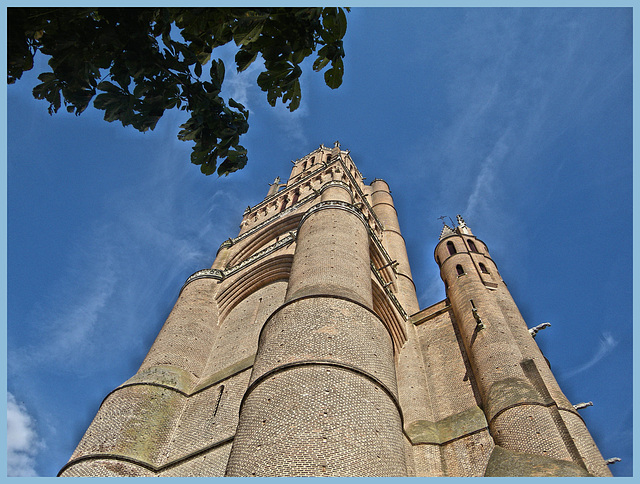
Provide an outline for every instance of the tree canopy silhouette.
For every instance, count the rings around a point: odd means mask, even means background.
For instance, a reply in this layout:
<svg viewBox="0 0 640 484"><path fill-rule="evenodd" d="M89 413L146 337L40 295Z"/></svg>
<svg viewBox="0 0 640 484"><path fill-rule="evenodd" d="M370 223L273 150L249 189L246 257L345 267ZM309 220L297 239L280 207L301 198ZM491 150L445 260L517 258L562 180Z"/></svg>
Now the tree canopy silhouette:
<svg viewBox="0 0 640 484"><path fill-rule="evenodd" d="M268 103L274 107L279 98L291 112L298 108L301 98L300 78L302 61L316 52L312 68L318 72L324 70L325 83L333 90L341 85L343 74L343 40L347 25L345 9L337 8L21 8L8 8L8 84L16 83L24 72L33 68L35 55L39 51L50 57L47 63L52 71L39 74L40 83L33 90L34 97L48 101L50 114L57 112L63 104L70 113L81 114L93 100L94 107L104 111L104 119L132 126L142 132L153 129L166 110L175 108L188 111L191 117L179 128L178 139L195 142L190 160L206 174L226 175L244 167L247 161L247 150L239 143L241 135L247 132L249 111L241 104L230 98L226 101L220 96L225 74L224 62L212 57L214 49L233 41L237 47L235 62L238 71L244 71L259 57L264 61L264 68L257 78L257 84L266 94Z"/></svg>

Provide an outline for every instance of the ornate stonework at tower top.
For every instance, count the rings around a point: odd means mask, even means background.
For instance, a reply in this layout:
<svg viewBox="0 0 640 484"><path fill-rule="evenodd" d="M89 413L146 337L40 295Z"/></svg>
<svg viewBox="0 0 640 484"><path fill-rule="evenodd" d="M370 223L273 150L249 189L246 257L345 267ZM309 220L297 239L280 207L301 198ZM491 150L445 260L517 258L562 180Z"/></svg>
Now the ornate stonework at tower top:
<svg viewBox="0 0 640 484"><path fill-rule="evenodd" d="M451 227L443 221L443 227L440 234L439 239L441 240L446 237L457 234L460 235L473 235L471 231L464 220L459 213L456 217L457 224L455 227ZM442 220L445 217L441 217Z"/></svg>

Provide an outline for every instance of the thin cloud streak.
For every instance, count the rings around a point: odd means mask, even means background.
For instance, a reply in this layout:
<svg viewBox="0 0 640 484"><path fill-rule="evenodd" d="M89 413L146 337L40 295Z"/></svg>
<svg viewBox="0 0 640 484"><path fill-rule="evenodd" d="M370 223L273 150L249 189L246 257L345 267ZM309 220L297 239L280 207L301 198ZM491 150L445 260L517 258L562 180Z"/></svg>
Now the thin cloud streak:
<svg viewBox="0 0 640 484"><path fill-rule="evenodd" d="M505 133L496 143L492 151L489 155L482 163L480 172L474 182L472 191L468 199L466 208L464 212L466 216L473 217L480 211L484 209L490 213L495 213L495 207L491 206L494 200L495 180L499 176L498 172L508 153L509 149L505 140L507 134Z"/></svg>
<svg viewBox="0 0 640 484"><path fill-rule="evenodd" d="M598 18L589 14L577 16L571 11L550 14L544 10L525 17L520 9L506 9L496 25L494 16L488 23L483 12L470 9L457 32L451 32L452 47L439 75L448 81L444 97L449 115L441 116L442 126L419 150L416 163L424 164L423 153L428 153L428 164L432 167L427 176L443 180L435 197L441 206L467 217L484 227L490 227L495 245L500 243L500 233L507 239L517 236L517 229L510 221L515 220L512 211L520 196L510 191L510 187L526 179L534 168L546 162L541 153L562 141L563 132L576 116L586 116L599 106L605 88L595 82L602 76L601 66L610 66L613 79L630 67L603 60L608 50L590 39L589 34ZM584 42L590 42L590 51L595 63L584 57ZM518 197L505 204L505 197Z"/></svg>
<svg viewBox="0 0 640 484"><path fill-rule="evenodd" d="M608 332L604 332L600 338L600 343L597 350L590 360L578 367L574 369L562 374L562 377L569 378L581 373L594 366L615 349L619 342Z"/></svg>
<svg viewBox="0 0 640 484"><path fill-rule="evenodd" d="M99 245L89 243L89 247L95 250L93 257L85 257L82 250L75 251L76 259L70 262L68 272L55 282L49 293L44 295L30 313L26 323L30 326L39 328L38 334L30 345L26 345L10 352L7 359L9 373L21 373L44 363L54 363L63 368L70 368L85 352L90 351L93 336L103 310L112 298L118 283L117 273L111 247L103 242L105 238L93 235L93 240L102 241ZM100 253L101 257L96 258L95 255Z"/></svg>
<svg viewBox="0 0 640 484"><path fill-rule="evenodd" d="M439 138L443 142L436 148L434 158L446 161L447 170L455 173L457 183L471 190L477 181L477 171L464 168L478 166L495 148L508 130L512 133L510 140L518 140L506 146L513 155L508 163L526 166L545 143L553 142L564 125L565 117L575 115L575 110L584 104L584 96L589 90L594 73L575 56L577 39L558 39L553 52L546 51L546 34L550 31L547 17L541 14L534 22L530 30L538 34L529 36L523 35L518 10L506 14L499 27L483 24L481 12L471 12L462 30L466 35L454 34L455 41L468 47L454 50L446 74L450 81L447 96L451 114L448 126ZM569 14L565 20L566 29L580 38L584 27ZM566 106L565 114L558 117L549 125L548 111L550 107ZM499 58L486 53L495 51L497 45L511 45ZM576 69L580 69L579 84L572 84ZM526 51L527 56L515 55Z"/></svg>
<svg viewBox="0 0 640 484"><path fill-rule="evenodd" d="M184 174L190 168L174 162L178 155L168 150L164 159L157 160L157 170L141 184L125 186L106 196L104 203L116 212L109 218L97 218L69 252L67 270L55 280L49 291L41 296L27 318L26 325L40 329L29 342L18 348L11 348L8 360L9 373L20 379L42 364L55 363L58 368L80 375L89 370L75 363L87 360L89 354L97 360L108 356L109 348L142 344L136 336L140 322L156 324L166 316L163 304L176 293L180 283L191 273L209 266L215 253L215 241L230 232L232 208L238 204L236 197L219 187L204 206L199 199L189 199L190 181ZM147 274L146 279L140 279L139 274Z"/></svg>
<svg viewBox="0 0 640 484"><path fill-rule="evenodd" d="M283 133L293 146L303 147L309 144L308 137L305 130L303 120L308 117L309 113L306 104L302 104L297 110L291 112L284 106L278 103L275 107L275 111L276 117L283 131Z"/></svg>
<svg viewBox="0 0 640 484"><path fill-rule="evenodd" d="M307 105L303 100L299 108L292 112L282 104L281 98L277 100L274 107L268 106L266 102L266 93L261 90L256 82L257 77L264 69L264 62L260 57L250 65L245 71L238 73L236 69L231 67L236 65L233 57L235 50L225 45L220 56L227 67L224 83L224 91L231 98L240 103L251 112L255 109L275 110L275 118L280 125L284 135L295 146L303 147L308 144L308 138L305 132L303 120L309 116ZM311 63L307 60L302 64L303 70L300 80L301 86L308 85L311 72ZM302 86L302 98L306 94Z"/></svg>
<svg viewBox="0 0 640 484"><path fill-rule="evenodd" d="M429 279L428 285L418 294L418 299L421 304L420 306L421 310L424 309L430 305L435 303L441 301L447 297L442 282L439 277L435 277Z"/></svg>
<svg viewBox="0 0 640 484"><path fill-rule="evenodd" d="M240 103L246 108L250 110L253 105L257 104L257 95L261 92L257 85L255 80L263 67L263 63L257 61L252 64L244 71L239 73L234 69L228 69L225 75L224 86L225 91L229 89L229 97ZM228 60L224 60L225 65L234 65Z"/></svg>

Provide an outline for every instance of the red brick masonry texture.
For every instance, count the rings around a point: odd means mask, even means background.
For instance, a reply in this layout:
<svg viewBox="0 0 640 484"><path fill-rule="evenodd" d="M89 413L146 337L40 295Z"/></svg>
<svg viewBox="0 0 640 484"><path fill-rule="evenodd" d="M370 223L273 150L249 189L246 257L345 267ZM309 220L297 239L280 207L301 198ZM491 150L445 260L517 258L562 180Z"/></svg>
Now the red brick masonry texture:
<svg viewBox="0 0 640 484"><path fill-rule="evenodd" d="M485 244L473 235L460 216L456 227L445 227L435 253L448 298L420 311L397 215L388 185L378 178L366 186L349 153L337 144L332 149L323 146L296 161L286 184L276 179L263 201L245 211L238 236L223 243L211 268L198 271L186 282L171 313L137 373L107 396L60 476L552 476L611 475L580 416L564 396L500 276Z"/></svg>

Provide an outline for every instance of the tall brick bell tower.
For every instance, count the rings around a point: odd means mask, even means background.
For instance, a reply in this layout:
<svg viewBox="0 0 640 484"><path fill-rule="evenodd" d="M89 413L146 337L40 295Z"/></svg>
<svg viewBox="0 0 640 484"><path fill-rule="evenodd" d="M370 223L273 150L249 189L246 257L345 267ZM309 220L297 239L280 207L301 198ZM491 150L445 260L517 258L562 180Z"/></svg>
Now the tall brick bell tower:
<svg viewBox="0 0 640 484"><path fill-rule="evenodd" d="M322 146L294 163L288 182L274 181L263 201L245 211L238 236L223 242L211 268L198 271L187 279L172 311L138 372L108 395L68 463L60 471L60 476L548 476L611 476L580 415L562 393L506 287L484 243L474 236L459 215L456 228L444 225L435 253L448 298L420 311L404 244L388 184L379 178L367 185L349 155L336 141L334 148Z"/></svg>

